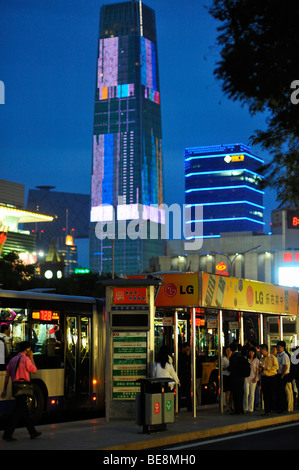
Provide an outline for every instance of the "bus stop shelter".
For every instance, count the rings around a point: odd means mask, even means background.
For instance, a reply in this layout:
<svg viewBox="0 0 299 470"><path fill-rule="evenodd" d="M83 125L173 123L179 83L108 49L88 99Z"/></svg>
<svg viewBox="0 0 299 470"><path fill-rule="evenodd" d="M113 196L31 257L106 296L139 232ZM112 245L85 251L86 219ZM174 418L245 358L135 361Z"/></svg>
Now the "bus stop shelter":
<svg viewBox="0 0 299 470"><path fill-rule="evenodd" d="M205 364L217 370L218 380L220 411L223 412L222 370L222 354L224 346L228 346L230 341L237 340L242 346L248 338L253 338L257 344L267 343L270 347L276 340L287 339L291 345L297 345L298 318L298 290L255 281L212 274L203 272L196 273L170 272L136 276L125 279L106 281L107 291L107 335L108 341L106 377L108 377L106 395L107 411L108 417L115 412L119 415L125 410L132 409L132 403L135 399L137 388L132 378L151 377L157 349L162 342L168 341L173 355L174 366L178 371L178 360L181 336L191 344L191 378L192 414L196 417L196 363L201 343L205 343L209 362ZM120 324L112 319L120 312L129 312L129 316L124 313ZM141 312L147 312L148 316L146 321L137 319ZM176 411L178 411L178 389L176 391ZM140 296L142 292L146 294L142 301ZM118 374L123 374L120 381Z"/></svg>

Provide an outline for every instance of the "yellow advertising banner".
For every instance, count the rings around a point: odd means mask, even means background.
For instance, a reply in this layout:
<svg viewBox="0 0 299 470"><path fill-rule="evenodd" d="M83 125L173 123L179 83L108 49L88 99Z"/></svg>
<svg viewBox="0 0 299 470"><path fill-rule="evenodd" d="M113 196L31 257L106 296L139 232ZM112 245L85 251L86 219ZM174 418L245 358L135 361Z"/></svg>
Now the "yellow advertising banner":
<svg viewBox="0 0 299 470"><path fill-rule="evenodd" d="M285 314L298 315L298 291L295 289L260 282L205 273L201 273L202 278L201 301L201 306L209 308L220 308L232 310L252 311L262 313Z"/></svg>
<svg viewBox="0 0 299 470"><path fill-rule="evenodd" d="M220 308L230 310L252 311L260 313L281 314L298 315L298 291L293 288L283 287L257 281L230 277L202 272L198 273L185 273L157 273L150 275L128 276L128 278L157 279L161 280L163 284L156 289L155 296L155 307L190 307L195 306L210 308Z"/></svg>
<svg viewBox="0 0 299 470"><path fill-rule="evenodd" d="M168 306L178 307L195 306L199 305L199 273L181 273L166 274L162 273L146 276L147 275L133 276L128 276L128 278L154 278L162 281L164 284L158 287L155 293L155 307Z"/></svg>

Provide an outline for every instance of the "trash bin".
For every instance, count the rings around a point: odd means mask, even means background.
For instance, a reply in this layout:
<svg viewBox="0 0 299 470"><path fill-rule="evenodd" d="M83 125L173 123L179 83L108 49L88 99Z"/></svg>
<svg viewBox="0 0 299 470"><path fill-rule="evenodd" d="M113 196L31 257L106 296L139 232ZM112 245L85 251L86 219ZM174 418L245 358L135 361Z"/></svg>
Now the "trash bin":
<svg viewBox="0 0 299 470"><path fill-rule="evenodd" d="M155 432L167 429L167 423L174 422L174 392L169 390L169 383L173 382L172 379L166 378L147 378L136 381L141 384L141 388L140 393L137 394L136 399L136 418L137 424L143 426L143 432L147 433L151 432Z"/></svg>

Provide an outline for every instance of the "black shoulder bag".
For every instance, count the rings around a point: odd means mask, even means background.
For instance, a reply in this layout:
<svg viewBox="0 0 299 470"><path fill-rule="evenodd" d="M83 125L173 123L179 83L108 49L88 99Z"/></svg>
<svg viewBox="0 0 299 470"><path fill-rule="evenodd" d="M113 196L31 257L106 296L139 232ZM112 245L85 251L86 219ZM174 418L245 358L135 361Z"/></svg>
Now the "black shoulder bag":
<svg viewBox="0 0 299 470"><path fill-rule="evenodd" d="M27 396L33 396L34 394L33 390L33 386L34 385L29 382L25 381L25 379L21 379L17 381L12 381L12 394L14 398L24 395ZM15 371L14 376L15 378L16 374L19 364L21 357L20 355Z"/></svg>

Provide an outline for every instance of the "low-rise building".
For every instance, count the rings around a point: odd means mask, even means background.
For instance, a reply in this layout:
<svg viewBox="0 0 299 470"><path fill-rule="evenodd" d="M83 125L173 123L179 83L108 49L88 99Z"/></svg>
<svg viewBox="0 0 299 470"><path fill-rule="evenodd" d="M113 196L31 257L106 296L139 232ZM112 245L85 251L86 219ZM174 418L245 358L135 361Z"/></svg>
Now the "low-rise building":
<svg viewBox="0 0 299 470"><path fill-rule="evenodd" d="M205 239L199 252L184 251L184 240L172 240L167 243L167 255L151 259L151 271L187 271L198 272L202 271L233 276L237 277L293 287L299 287L299 210L292 208L283 208L272 211L271 222L272 233L266 234L251 232L235 232L221 233L219 238Z"/></svg>

